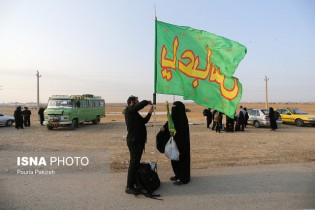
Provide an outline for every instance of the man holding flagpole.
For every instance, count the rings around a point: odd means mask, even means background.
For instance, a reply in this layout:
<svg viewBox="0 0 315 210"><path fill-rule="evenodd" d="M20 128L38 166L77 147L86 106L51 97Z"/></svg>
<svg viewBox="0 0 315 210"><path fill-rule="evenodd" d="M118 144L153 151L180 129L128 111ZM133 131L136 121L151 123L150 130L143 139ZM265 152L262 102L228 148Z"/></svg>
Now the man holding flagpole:
<svg viewBox="0 0 315 210"><path fill-rule="evenodd" d="M130 154L130 162L128 170L127 185L125 191L128 194L132 194L136 195L139 194L135 187L136 181L136 174L139 167L142 155L145 145L147 138L147 132L145 124L150 120L153 110L153 105L145 117L140 116L139 111L148 105L152 105L152 101L144 100L140 102L138 101L138 97L134 96L130 96L127 101L128 106L126 108L124 112L127 129L128 132L127 137L127 144Z"/></svg>

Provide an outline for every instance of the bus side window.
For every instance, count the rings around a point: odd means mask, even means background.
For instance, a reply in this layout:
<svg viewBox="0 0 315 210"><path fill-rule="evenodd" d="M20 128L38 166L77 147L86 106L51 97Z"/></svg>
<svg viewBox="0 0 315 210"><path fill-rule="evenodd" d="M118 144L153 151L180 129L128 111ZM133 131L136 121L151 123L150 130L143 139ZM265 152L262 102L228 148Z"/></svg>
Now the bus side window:
<svg viewBox="0 0 315 210"><path fill-rule="evenodd" d="M74 100L71 101L72 104L72 108L76 108L76 101Z"/></svg>
<svg viewBox="0 0 315 210"><path fill-rule="evenodd" d="M99 107L99 101L95 101L95 107Z"/></svg>
<svg viewBox="0 0 315 210"><path fill-rule="evenodd" d="M102 106L103 107L105 103L104 100L101 100L100 102L100 106Z"/></svg>
<svg viewBox="0 0 315 210"><path fill-rule="evenodd" d="M78 107L79 109L81 104L79 100L76 102L77 109Z"/></svg>
<svg viewBox="0 0 315 210"><path fill-rule="evenodd" d="M90 100L89 101L89 107L94 107L94 101Z"/></svg>

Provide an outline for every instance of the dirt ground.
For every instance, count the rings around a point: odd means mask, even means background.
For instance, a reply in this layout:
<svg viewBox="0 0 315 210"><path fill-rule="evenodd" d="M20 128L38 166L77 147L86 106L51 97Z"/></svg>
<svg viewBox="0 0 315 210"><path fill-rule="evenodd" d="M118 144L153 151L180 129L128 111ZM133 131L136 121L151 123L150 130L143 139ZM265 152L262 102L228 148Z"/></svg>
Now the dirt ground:
<svg viewBox="0 0 315 210"><path fill-rule="evenodd" d="M206 128L202 111L204 107L191 103L185 106L191 111L187 113L190 124L191 156L191 169L200 169L214 167L260 165L283 163L298 163L315 161L315 127L297 127L293 125L279 125L279 129L274 132L267 128L257 128L249 125L244 132L225 133L227 132L218 133ZM13 127L0 127L0 151L3 157L7 154L16 161L16 157L28 155L32 156L39 153L49 155L64 154L69 153L90 155L95 157L89 167L91 171L98 171L104 168L104 164L109 164L110 172L125 172L128 166L129 154L125 139L127 133L122 112L124 104L106 104L106 117L102 119L100 124L94 125L87 123L79 126L78 130L62 129L57 129L50 131L44 126L39 125L37 111L32 108L31 127L19 131ZM148 133L148 139L142 161L158 161L159 169L171 170L170 161L155 149L155 135L166 120L165 105L160 103L157 107L157 117L153 116L147 125ZM268 104L274 108L287 107L297 107L311 114L315 114L315 103L301 103L297 104ZM0 174L16 173L16 163L11 160L2 159L1 163ZM265 103L245 103L241 105L250 108L265 108ZM0 113L13 115L15 107L0 107ZM63 172L71 172L72 168L64 168ZM148 111L148 106L142 112Z"/></svg>

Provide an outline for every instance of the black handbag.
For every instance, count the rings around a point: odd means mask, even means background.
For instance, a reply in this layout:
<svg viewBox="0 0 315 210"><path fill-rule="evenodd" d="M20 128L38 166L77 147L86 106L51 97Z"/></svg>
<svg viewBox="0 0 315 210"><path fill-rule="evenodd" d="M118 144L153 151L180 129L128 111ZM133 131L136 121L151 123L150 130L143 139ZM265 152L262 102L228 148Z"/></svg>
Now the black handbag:
<svg viewBox="0 0 315 210"><path fill-rule="evenodd" d="M164 153L165 149L165 147L167 143L170 138L170 132L169 134L168 130L164 130L166 131L159 131L159 132L156 137L156 147L160 153Z"/></svg>

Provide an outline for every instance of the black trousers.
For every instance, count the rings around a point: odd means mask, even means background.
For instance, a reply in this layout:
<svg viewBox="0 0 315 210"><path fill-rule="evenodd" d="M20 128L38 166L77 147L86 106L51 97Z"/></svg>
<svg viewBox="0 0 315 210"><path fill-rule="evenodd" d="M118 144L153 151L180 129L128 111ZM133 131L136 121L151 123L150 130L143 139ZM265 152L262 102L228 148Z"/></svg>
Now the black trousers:
<svg viewBox="0 0 315 210"><path fill-rule="evenodd" d="M221 130L221 126L219 122L215 122L215 128L216 132L220 132Z"/></svg>
<svg viewBox="0 0 315 210"><path fill-rule="evenodd" d="M40 115L40 124L43 125L44 117L44 115Z"/></svg>
<svg viewBox="0 0 315 210"><path fill-rule="evenodd" d="M212 121L212 117L208 117L206 118L207 120L207 128L209 128Z"/></svg>
<svg viewBox="0 0 315 210"><path fill-rule="evenodd" d="M184 155L186 156L182 158L180 154L180 160L178 161L173 161L172 159L171 163L174 174L174 175L180 179L180 181L186 184L190 181L190 155L189 153Z"/></svg>
<svg viewBox="0 0 315 210"><path fill-rule="evenodd" d="M137 171L139 168L140 163L144 147L144 143L138 142L127 142L127 145L129 149L130 155L130 162L128 170L127 185L127 187L132 188L134 188L134 186L136 183L136 175Z"/></svg>
<svg viewBox="0 0 315 210"><path fill-rule="evenodd" d="M245 124L246 123L242 122L240 124L240 130L243 131L244 131Z"/></svg>
<svg viewBox="0 0 315 210"><path fill-rule="evenodd" d="M26 127L30 127L30 116L24 116L24 126Z"/></svg>

